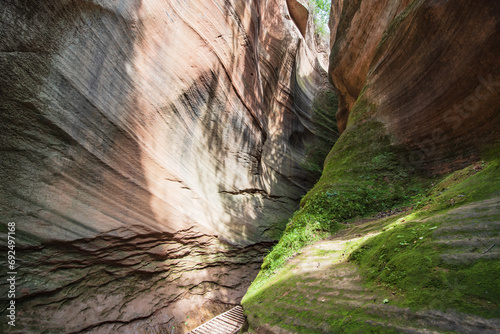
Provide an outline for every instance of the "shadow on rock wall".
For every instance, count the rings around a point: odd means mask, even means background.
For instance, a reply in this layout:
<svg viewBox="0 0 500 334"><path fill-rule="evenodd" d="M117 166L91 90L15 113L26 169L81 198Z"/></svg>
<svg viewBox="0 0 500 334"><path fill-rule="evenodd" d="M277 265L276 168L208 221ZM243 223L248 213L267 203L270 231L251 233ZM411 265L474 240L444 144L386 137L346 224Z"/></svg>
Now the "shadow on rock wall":
<svg viewBox="0 0 500 334"><path fill-rule="evenodd" d="M149 1L118 2L111 4L87 1L36 3L20 0L5 5L0 32L1 141L0 198L3 234L8 221L16 223L16 328L1 323L4 332L131 332L168 330L182 333L227 305L237 303L256 274L272 238L265 231L291 213L305 187L306 178L288 141L292 133L306 132L303 123L294 115L291 84L298 42L284 32L276 18L255 5L224 3L226 23L193 15L214 13L206 8L214 3L192 3L189 9L184 4ZM6 281L2 278L2 303L7 306ZM200 24L212 24L206 31L199 31ZM188 55L182 43L193 43ZM262 20L266 21L268 31L262 30ZM204 312L195 312L204 304ZM2 253L8 249L3 241ZM2 309L4 319L9 311Z"/></svg>
<svg viewBox="0 0 500 334"><path fill-rule="evenodd" d="M141 2L113 5L99 5L88 2L37 4L18 1L6 6L2 32L1 75L2 98L1 131L2 136L1 185L2 223L15 222L17 247L16 282L16 327L12 328L2 321L2 329L28 332L129 331L137 332L148 325L172 327L185 320L186 313L195 305L211 302L234 303L258 270L266 244L243 248L220 243L214 235L207 235L181 224L167 226L167 221L158 219L158 206L152 208L150 203L156 203L144 167L144 150L141 134L141 121L131 118L139 107L134 70L135 45L142 28L136 14L141 8ZM182 214L166 202L159 214ZM6 306L7 292L1 294ZM9 287L3 282L3 292Z"/></svg>

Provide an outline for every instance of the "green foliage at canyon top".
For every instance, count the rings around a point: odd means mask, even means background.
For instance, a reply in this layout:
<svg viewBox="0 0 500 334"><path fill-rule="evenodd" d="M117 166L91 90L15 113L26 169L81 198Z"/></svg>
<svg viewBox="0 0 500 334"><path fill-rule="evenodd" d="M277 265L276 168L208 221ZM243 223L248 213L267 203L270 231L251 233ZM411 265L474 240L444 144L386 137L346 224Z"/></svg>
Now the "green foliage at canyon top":
<svg viewBox="0 0 500 334"><path fill-rule="evenodd" d="M331 0L311 0L310 5L313 15L317 33L323 36L327 36L329 33L329 29L328 25L331 6Z"/></svg>

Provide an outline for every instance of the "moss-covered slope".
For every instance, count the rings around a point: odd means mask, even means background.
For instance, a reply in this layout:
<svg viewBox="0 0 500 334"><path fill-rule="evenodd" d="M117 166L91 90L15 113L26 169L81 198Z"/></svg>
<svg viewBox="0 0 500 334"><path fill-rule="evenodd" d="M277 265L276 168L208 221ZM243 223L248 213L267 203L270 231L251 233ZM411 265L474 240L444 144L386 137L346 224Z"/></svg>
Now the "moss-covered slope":
<svg viewBox="0 0 500 334"><path fill-rule="evenodd" d="M260 331L303 333L377 333L433 331L455 333L497 333L500 329L500 172L500 161L497 148L484 155L485 159L436 181L430 190L416 202L411 210L381 219L366 219L349 222L336 235L303 249L282 268L269 273L264 269L244 298L243 303L252 331Z"/></svg>

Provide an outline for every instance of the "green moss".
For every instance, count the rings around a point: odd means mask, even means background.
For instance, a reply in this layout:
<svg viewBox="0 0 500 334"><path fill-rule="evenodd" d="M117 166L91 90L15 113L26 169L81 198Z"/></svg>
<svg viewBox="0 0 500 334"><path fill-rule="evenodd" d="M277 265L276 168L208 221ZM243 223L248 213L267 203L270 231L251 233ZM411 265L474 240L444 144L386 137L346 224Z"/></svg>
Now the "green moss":
<svg viewBox="0 0 500 334"><path fill-rule="evenodd" d="M403 300L402 306L447 310L451 309L462 312L475 314L486 317L499 317L500 283L500 264L497 259L485 258L463 264L452 264L443 260L442 255L447 248L446 244L435 243L434 231L444 224L450 225L467 224L474 226L474 215L469 214L462 216L458 222L447 216L448 210L470 203L498 196L500 187L498 157L487 162L480 162L451 174L432 188L418 206L419 210L407 218L405 222L401 221L374 238L370 239L351 254L350 259L359 265L363 270L364 276L373 284L380 284L398 293ZM490 219L500 219L500 213L495 216L489 216Z"/></svg>
<svg viewBox="0 0 500 334"><path fill-rule="evenodd" d="M336 329L334 333L345 334L349 333L356 334L395 334L400 333L399 331L386 327L374 325L369 323L357 320L352 320L352 318L356 318L352 314L348 320L344 319L339 319L331 323L332 327ZM358 316L362 317L361 311Z"/></svg>
<svg viewBox="0 0 500 334"><path fill-rule="evenodd" d="M331 220L325 215L319 214L312 214L302 211L298 211L291 219L280 240L266 257L261 267L261 271L253 284L259 285L262 284L278 270L283 267L287 260L306 246L326 237L342 227Z"/></svg>
<svg viewBox="0 0 500 334"><path fill-rule="evenodd" d="M331 256L337 261L346 256L361 269L364 282L371 287L394 293L390 300L391 304L420 309L424 308L459 311L487 317L498 317L499 286L500 268L498 262L485 258L466 265L451 264L443 260L446 246L437 242L436 230L454 223L446 214L463 205L491 198L500 194L500 145L493 146L483 156L484 160L439 180L424 175L407 163L409 151L396 145L381 122L371 117L377 107L361 95L351 113L348 127L335 143L325 161L322 175L314 187L301 201L301 209L291 218L281 239L265 259L261 271L242 301L249 315L250 323L274 325L299 333L320 332L351 333L390 332L387 328L381 329L371 322L377 315L336 304L333 309L322 309L318 301L320 283L308 282L308 276L300 273L287 261L301 252L304 247L341 230L354 220L394 208L411 207L416 210L397 217L377 221L369 228L362 229L350 228L351 233L381 232L346 242L342 251ZM300 284L303 293L294 293ZM468 222L469 217L464 216L464 223ZM324 279L331 284L333 280Z"/></svg>
<svg viewBox="0 0 500 334"><path fill-rule="evenodd" d="M441 260L439 248L433 243L432 230L440 223L422 224L415 221L393 229L369 240L351 255L350 259L359 265L370 282L374 284L381 284L399 294L403 301L401 306L447 310L452 309L457 311L475 314L487 317L499 317L498 309L500 278L500 265L498 260L482 260L471 266L452 266L445 263Z"/></svg>
<svg viewBox="0 0 500 334"><path fill-rule="evenodd" d="M374 321L385 321L385 314L375 315L365 313L364 306L360 308L349 304L344 305L336 302L337 298L345 298L335 294L328 297L329 292L351 293L348 287L344 290L335 285L335 281L343 278L336 278L336 274L332 273L332 277L321 278L310 274L306 271L297 271L298 265L289 264L279 271L259 286L254 282L242 302L250 324L254 330L261 325L277 326L295 333L396 333L397 331L390 328L375 324ZM362 240L354 241L346 242L342 247L329 250L315 249L308 250L305 258L298 258L300 264L304 264L305 260L318 255L331 255L332 262L338 263L341 254L348 254ZM340 263L336 265L337 273L352 270L352 264ZM379 228L394 222L395 218L390 217L379 221ZM329 299L324 303L320 301L324 298ZM365 241L370 237L366 236Z"/></svg>
<svg viewBox="0 0 500 334"><path fill-rule="evenodd" d="M344 190L345 194L331 190L312 196L291 220L279 245L283 256L269 254L267 261L283 260L280 271L268 261L242 301L251 324L256 328L261 324L274 325L298 333L390 333L398 330L377 325L389 322L401 326L421 326L417 323L398 323L392 316L389 321L384 313L374 314L367 305L356 307L336 303L325 308L320 300L331 291L341 291L336 274L331 277L316 277L299 270L307 259L314 261L315 256L329 256L337 273L347 270L355 265L360 268L364 287L374 293L377 305L387 297L390 305L415 309L452 310L492 318L499 317L500 283L500 264L497 259L484 257L472 262L461 262L455 263L443 260L443 255L451 248L445 243L436 242L448 228L461 224L467 227L463 233L477 235L469 230L477 222L485 223L484 218L477 218L478 213L486 214L490 222L500 220L500 214L491 214L489 209L478 206L476 202L497 196L500 188L498 155L495 148L487 154L485 160L446 176L429 190L426 196L417 198L417 209L412 212L352 226L338 222L380 206L364 202L364 195L348 197L357 193ZM341 248L315 249L308 250L294 262L285 265L287 259L295 253L302 253L301 247L335 231L339 226L349 227L338 240L347 239ZM384 172L388 170L399 171L393 152L379 151L368 160L371 170ZM361 178L360 184L369 184L374 180ZM464 212L457 217L457 210L452 215L450 209L460 209ZM450 198L466 198L459 202L450 202ZM452 238L460 237L459 233L452 229ZM347 256L351 263L339 262ZM473 202L476 206L463 206ZM466 196L458 197L466 191Z"/></svg>
<svg viewBox="0 0 500 334"><path fill-rule="evenodd" d="M340 195L344 202L351 203L350 212L347 218L357 216L364 216L378 211L382 211L399 206L409 205L420 197L426 192L430 182L427 178L417 173L406 161L407 152L399 147L392 145L389 137L385 134L385 130L382 124L376 121L368 121L361 124L349 127L338 140L327 158L323 174L313 189L303 198L301 205L305 208L308 202L328 197L332 192Z"/></svg>
<svg viewBox="0 0 500 334"><path fill-rule="evenodd" d="M439 225L435 223L425 223L411 222L391 229L368 241L350 255L350 259L360 266L370 281L381 283L386 286L401 291L405 291L405 296L408 304L413 305L416 295L422 304L429 304L433 302L435 291L439 286L438 273L431 270L439 265L439 253L432 247L431 238L432 232Z"/></svg>
<svg viewBox="0 0 500 334"><path fill-rule="evenodd" d="M466 313L474 313L490 317L498 318L500 315L499 307L500 295L500 262L497 260L481 260L471 266L456 267L449 271L445 278L447 285L453 293L454 297L451 307Z"/></svg>
<svg viewBox="0 0 500 334"><path fill-rule="evenodd" d="M297 285L302 284L318 283L318 281L304 276L296 276L287 268L266 284L263 288L253 291L245 296L242 302L248 315L248 319L254 330L261 324L266 324L270 326L278 325L280 327L296 333L332 333L372 333L371 330L379 330L373 333L384 333L382 329L360 321L359 313L340 306L333 308L328 307L320 308L315 307L311 302L320 298L326 289L313 289L308 286L307 295L297 291Z"/></svg>
<svg viewBox="0 0 500 334"><path fill-rule="evenodd" d="M288 223L285 230L284 226L280 226L276 231L283 231L279 242L265 259L262 266L262 270L257 281L264 280L270 276L278 269L282 267L288 259L305 246L310 244L333 233L338 230L341 226L337 224L339 220L334 220L330 213L319 210L312 209L310 210L302 210L295 213ZM330 90L326 90L319 93L313 102L313 123L316 125L314 131L317 139L306 149L306 160L303 167L319 178L323 168L323 163L326 156L338 137L336 129L335 113L337 109L338 99L335 93ZM271 236L278 236L277 232Z"/></svg>
<svg viewBox="0 0 500 334"><path fill-rule="evenodd" d="M363 88L358 97L356 103L350 112L349 115L347 126L348 127L354 124L358 124L365 119L370 115L376 112L376 105L365 98L364 97L365 92L369 88L369 84L363 87Z"/></svg>
<svg viewBox="0 0 500 334"><path fill-rule="evenodd" d="M360 124L350 126L337 141L327 158L322 176L312 190L303 198L301 205L303 206L317 194L324 193L333 189L338 192L358 192L359 188L363 192L382 196L377 198L379 203L384 203L382 209L408 200L426 190L429 183L426 178L415 173L414 169L406 161L407 152L399 147L392 145L391 140L385 132L385 127L378 121L367 121Z"/></svg>
<svg viewBox="0 0 500 334"><path fill-rule="evenodd" d="M413 172L404 163L404 151L392 144L381 123L374 121L366 121L361 124L351 126L338 140L327 158L323 174L317 184L304 198L301 203L302 207L290 220L279 243L275 246L265 259L255 284L262 284L286 263L292 257L304 247L330 235L341 229L346 221L399 207L408 206L419 201L426 191L429 180L415 175L409 176Z"/></svg>
<svg viewBox="0 0 500 334"><path fill-rule="evenodd" d="M471 202L486 199L496 195L500 195L500 169L498 160L494 159L489 162L481 161L449 175L433 187L429 192L427 197L418 203L417 208L421 209L425 208L426 212L440 211L455 207Z"/></svg>

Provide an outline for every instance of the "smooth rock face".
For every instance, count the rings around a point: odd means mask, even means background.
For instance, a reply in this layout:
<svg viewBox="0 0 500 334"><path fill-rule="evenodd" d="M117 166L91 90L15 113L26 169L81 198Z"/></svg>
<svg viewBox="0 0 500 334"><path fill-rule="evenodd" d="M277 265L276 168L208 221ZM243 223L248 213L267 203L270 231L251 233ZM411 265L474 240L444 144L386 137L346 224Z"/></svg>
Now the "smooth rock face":
<svg viewBox="0 0 500 334"><path fill-rule="evenodd" d="M314 181L302 167L306 147L316 131L311 106L318 90L327 88L327 75L322 66L326 53L314 43L311 18L298 22L302 33L292 20L285 1L160 1L156 0L104 1L67 0L41 1L14 0L2 2L0 34L0 168L0 215L3 228L8 221L16 222L18 277L17 332L137 332L146 325L181 332L200 323L202 310L215 310L216 303L237 303L256 274L278 224L286 220L297 206L297 201Z"/></svg>
<svg viewBox="0 0 500 334"><path fill-rule="evenodd" d="M500 137L500 72L499 68L500 40L500 3L486 0L456 4L450 1L385 1L371 2L334 0L332 4L333 17L330 23L334 36L330 61L330 78L339 93L339 108L336 119L342 132L351 125L370 118L383 122L395 145L401 145L410 149L409 162L427 171L441 173L458 168L477 158L482 148Z"/></svg>
<svg viewBox="0 0 500 334"><path fill-rule="evenodd" d="M330 74L332 82L339 93L339 107L337 115L337 123L341 133L345 130L349 113L362 89L365 85L369 69L375 53L385 31L394 19L411 1L407 0L387 0L372 2L357 0L353 1L333 0L330 23L332 51L330 55Z"/></svg>

